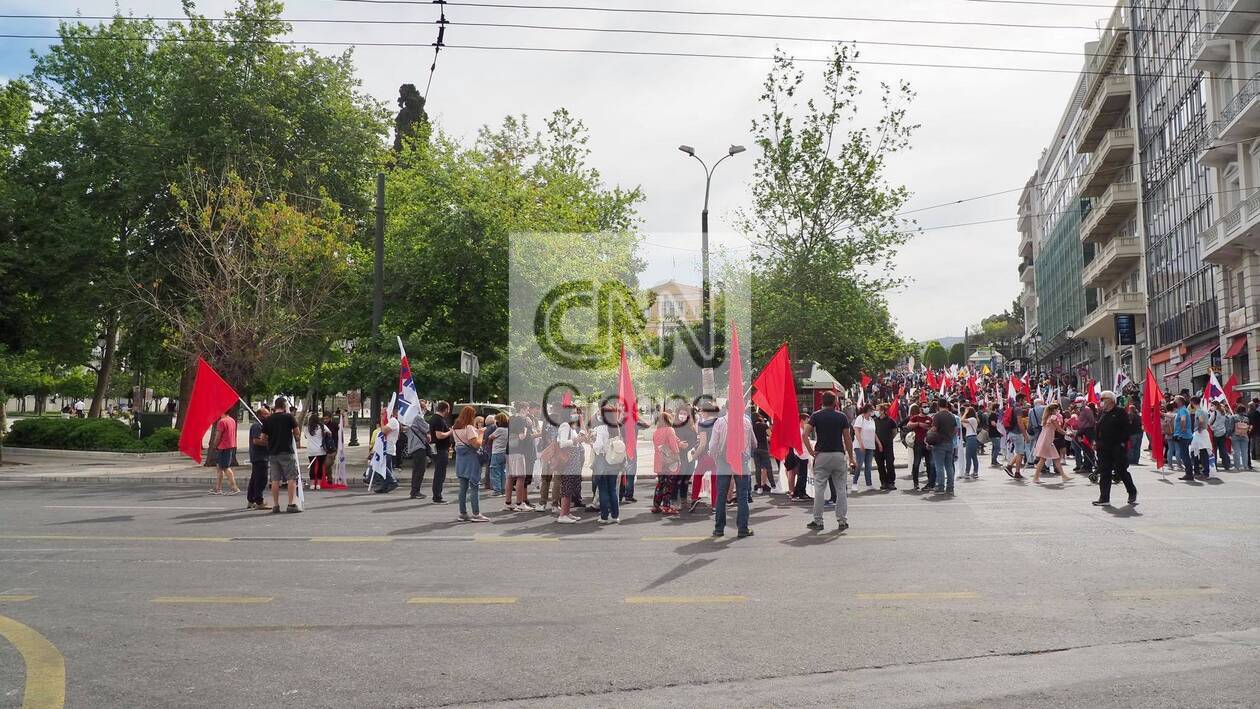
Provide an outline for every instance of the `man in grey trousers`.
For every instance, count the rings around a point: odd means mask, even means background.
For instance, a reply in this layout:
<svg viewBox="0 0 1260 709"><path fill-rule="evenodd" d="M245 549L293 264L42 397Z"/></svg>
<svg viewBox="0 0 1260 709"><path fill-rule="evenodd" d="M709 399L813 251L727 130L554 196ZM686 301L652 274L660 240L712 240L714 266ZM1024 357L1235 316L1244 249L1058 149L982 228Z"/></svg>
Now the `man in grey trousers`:
<svg viewBox="0 0 1260 709"><path fill-rule="evenodd" d="M803 443L808 453L813 457L814 481L813 520L807 525L808 529L819 531L824 530L823 517L824 504L827 498L829 480L833 484L837 494L835 509L839 532L849 528L847 517L847 499L850 468L857 468L853 450L853 434L849 418L837 408L837 401L834 393L828 392L822 395L822 408L812 415L803 430ZM816 437L816 442L811 440L811 433Z"/></svg>

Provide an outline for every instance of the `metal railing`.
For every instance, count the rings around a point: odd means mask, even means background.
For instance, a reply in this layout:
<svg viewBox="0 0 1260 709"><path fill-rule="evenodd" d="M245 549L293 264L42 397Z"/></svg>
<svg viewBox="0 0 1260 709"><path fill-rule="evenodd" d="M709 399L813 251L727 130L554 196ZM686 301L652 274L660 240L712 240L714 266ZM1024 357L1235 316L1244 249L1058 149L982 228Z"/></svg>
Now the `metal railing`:
<svg viewBox="0 0 1260 709"><path fill-rule="evenodd" d="M1251 76L1220 113L1220 120L1227 124L1233 121L1260 93L1260 73Z"/></svg>

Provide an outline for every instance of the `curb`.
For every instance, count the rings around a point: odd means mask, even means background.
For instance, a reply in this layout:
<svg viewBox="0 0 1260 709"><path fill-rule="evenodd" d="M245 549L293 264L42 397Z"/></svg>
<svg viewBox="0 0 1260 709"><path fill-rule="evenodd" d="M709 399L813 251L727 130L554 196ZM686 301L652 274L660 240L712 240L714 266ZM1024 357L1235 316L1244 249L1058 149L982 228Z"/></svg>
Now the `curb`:
<svg viewBox="0 0 1260 709"><path fill-rule="evenodd" d="M177 460L184 456L178 452L160 452L146 453L103 451L88 451L45 448L31 448L4 446L4 452L6 456L11 455L35 458L41 458L85 460L129 460L142 461L165 460Z"/></svg>

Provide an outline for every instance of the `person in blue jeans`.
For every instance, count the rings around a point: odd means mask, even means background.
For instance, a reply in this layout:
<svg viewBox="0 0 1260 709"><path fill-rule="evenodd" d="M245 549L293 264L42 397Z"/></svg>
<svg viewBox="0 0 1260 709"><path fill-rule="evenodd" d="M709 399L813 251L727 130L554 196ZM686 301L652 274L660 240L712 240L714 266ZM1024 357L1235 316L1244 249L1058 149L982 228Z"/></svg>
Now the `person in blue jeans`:
<svg viewBox="0 0 1260 709"><path fill-rule="evenodd" d="M978 478L979 472L978 452L979 448L978 432L980 427L980 423L974 408L968 407L962 416L965 450L965 464L964 477L974 476Z"/></svg>
<svg viewBox="0 0 1260 709"><path fill-rule="evenodd" d="M936 470L936 493L954 494L956 451L956 444L958 427L957 419L952 412L948 401L943 399L938 402L937 411L933 416L931 430L935 432L937 440L932 444L932 453Z"/></svg>
<svg viewBox="0 0 1260 709"><path fill-rule="evenodd" d="M495 427L486 434L490 446L489 481L495 496L504 494L506 478L506 464L509 429L507 415L500 413L495 416Z"/></svg>
<svg viewBox="0 0 1260 709"><path fill-rule="evenodd" d="M1173 437L1177 443L1177 451L1182 464L1185 475L1180 479L1188 481L1194 480L1194 472L1196 468L1196 462L1192 457L1190 449L1194 428L1194 418L1188 409L1186 398L1178 396L1176 400L1177 409L1173 424Z"/></svg>
<svg viewBox="0 0 1260 709"><path fill-rule="evenodd" d="M742 538L752 536L754 531L749 528L749 501L751 497L751 476L748 471L755 445L755 438L750 417L742 411L728 411L714 422L709 446L717 465L716 475L718 487L715 515L715 528L712 536L723 537L727 518L726 512L728 495L733 479L736 490L735 500L738 537ZM741 453L740 470L734 470L727 459L726 443L729 425L744 425L744 449ZM734 423L727 423L734 416Z"/></svg>
<svg viewBox="0 0 1260 709"><path fill-rule="evenodd" d="M870 404L864 404L859 410L853 423L854 447L857 465L852 472L852 480L855 486L863 471L867 487L872 487L872 466L877 452L880 448L876 430L876 423L871 414L872 408Z"/></svg>

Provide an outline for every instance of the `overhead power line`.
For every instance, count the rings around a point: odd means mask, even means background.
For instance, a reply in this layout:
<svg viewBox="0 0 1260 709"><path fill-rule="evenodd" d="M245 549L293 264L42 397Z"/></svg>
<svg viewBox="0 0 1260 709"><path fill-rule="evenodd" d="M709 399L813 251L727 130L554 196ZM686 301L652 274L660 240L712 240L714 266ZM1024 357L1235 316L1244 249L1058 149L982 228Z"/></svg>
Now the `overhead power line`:
<svg viewBox="0 0 1260 709"><path fill-rule="evenodd" d="M586 27L538 24L452 21L445 19L444 8L439 20L396 20L317 18L284 18L256 21L271 23L304 23L378 25L439 25L439 43L442 39L442 25L457 25L469 27L569 32L583 32L632 35L761 40L830 44L848 44L875 46L1065 56L1079 58L1102 58L1104 54L1081 51L1038 49L1022 47L1000 47L964 44L945 44L830 38L788 35L602 27ZM63 15L0 14L0 19L31 19L108 21L119 18L105 15L87 16ZM166 16L122 18L131 21L147 21L185 22L187 18ZM1260 61L1243 60L1235 63L1260 65ZM209 20L213 22L236 21L229 18ZM433 45L418 45L435 47L435 56L439 48ZM391 42L386 46L397 46Z"/></svg>
<svg viewBox="0 0 1260 709"><path fill-rule="evenodd" d="M579 5L528 5L512 3L468 2L457 0L448 0L447 4L453 7L465 7L541 11L564 11L627 14L755 18L760 19L858 22L896 24L914 24L932 26L964 26L1027 29L1087 30L1097 32L1099 28L1092 25L1071 25L985 21L975 20L948 20L905 18L888 18L855 16L729 11L614 7ZM336 2L389 5L431 5L433 0L331 0ZM1227 32L1222 34L1247 37L1255 34L1242 32ZM1150 30L1177 33L1177 30Z"/></svg>
<svg viewBox="0 0 1260 709"><path fill-rule="evenodd" d="M1054 2L1047 0L966 0L970 2L1003 5L1019 5L1057 7L1087 7L1111 9L1113 10L1117 7L1117 3ZM1125 8L1130 9L1137 9L1157 11L1169 9L1181 9L1155 5L1143 5L1126 3ZM1232 13L1255 15L1260 15L1260 10L1252 10L1234 9Z"/></svg>

